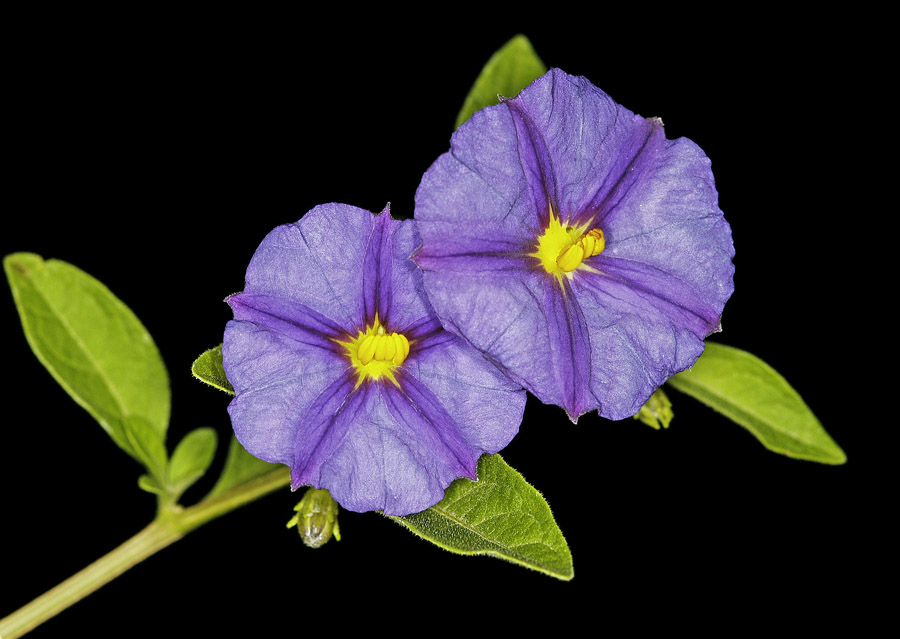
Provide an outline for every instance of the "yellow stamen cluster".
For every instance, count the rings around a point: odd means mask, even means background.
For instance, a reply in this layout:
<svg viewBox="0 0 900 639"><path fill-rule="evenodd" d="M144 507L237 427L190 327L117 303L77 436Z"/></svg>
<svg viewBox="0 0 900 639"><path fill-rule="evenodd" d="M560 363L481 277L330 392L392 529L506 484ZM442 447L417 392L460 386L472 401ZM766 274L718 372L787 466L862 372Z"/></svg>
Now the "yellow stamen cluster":
<svg viewBox="0 0 900 639"><path fill-rule="evenodd" d="M579 266L586 257L597 255L601 253L605 247L605 238L602 230L598 229L593 229L578 240L562 250L556 260L557 267L564 272L570 272Z"/></svg>
<svg viewBox="0 0 900 639"><path fill-rule="evenodd" d="M390 362L397 366L401 365L409 353L409 342L405 336L394 332L388 335L380 326L377 333L369 333L364 336L358 347L357 356L361 364L366 365L373 361Z"/></svg>
<svg viewBox="0 0 900 639"><path fill-rule="evenodd" d="M359 331L356 338L352 338L348 341L337 341L346 349L352 365L356 368L358 376L356 387L360 385L367 379L375 380L385 377L395 384L399 386L393 372L396 367L402 365L409 354L410 344L407 338L402 334L394 332L389 333L376 317L372 325L366 328L365 332Z"/></svg>
<svg viewBox="0 0 900 639"><path fill-rule="evenodd" d="M539 238L536 252L530 255L539 260L546 271L555 276L562 282L562 277L581 267L590 268L582 262L589 257L598 255L605 249L605 238L602 230L598 228L588 230L591 221L575 226L564 224L551 212L548 226Z"/></svg>

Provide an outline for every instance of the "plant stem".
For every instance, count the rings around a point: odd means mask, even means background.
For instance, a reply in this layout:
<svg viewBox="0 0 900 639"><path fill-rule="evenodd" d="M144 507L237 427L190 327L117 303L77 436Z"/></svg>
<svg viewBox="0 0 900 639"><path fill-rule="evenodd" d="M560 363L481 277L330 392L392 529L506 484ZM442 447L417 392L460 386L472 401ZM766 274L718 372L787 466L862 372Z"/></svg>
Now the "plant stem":
<svg viewBox="0 0 900 639"><path fill-rule="evenodd" d="M161 512L153 522L121 545L82 570L8 616L0 620L0 639L15 639L20 637L162 549L180 539L189 532L230 511L288 484L290 480L287 470L282 468L250 480L230 490L188 508L175 506Z"/></svg>

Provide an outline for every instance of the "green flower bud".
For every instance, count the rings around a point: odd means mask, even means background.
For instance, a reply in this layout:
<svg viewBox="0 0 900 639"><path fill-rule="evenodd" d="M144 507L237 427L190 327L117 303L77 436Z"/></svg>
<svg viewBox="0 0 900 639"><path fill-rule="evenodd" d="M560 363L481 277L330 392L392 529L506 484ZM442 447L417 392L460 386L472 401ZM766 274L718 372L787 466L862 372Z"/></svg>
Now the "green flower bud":
<svg viewBox="0 0 900 639"><path fill-rule="evenodd" d="M300 535L305 545L311 548L317 548L325 544L333 535L336 540L340 541L340 536L337 518L339 507L336 501L331 498L329 491L324 489L309 488L301 500L294 508L297 514L288 522L287 527L297 526Z"/></svg>
<svg viewBox="0 0 900 639"><path fill-rule="evenodd" d="M672 410L670 401L661 388L656 390L650 398L635 416L633 417L655 429L668 428L669 424L673 418L674 414Z"/></svg>

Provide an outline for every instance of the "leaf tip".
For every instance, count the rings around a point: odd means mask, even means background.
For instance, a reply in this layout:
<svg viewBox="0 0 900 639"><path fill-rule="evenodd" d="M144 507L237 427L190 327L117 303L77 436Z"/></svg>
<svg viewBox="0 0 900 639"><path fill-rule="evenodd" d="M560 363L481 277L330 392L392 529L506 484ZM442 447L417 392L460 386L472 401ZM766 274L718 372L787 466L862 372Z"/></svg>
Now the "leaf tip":
<svg viewBox="0 0 900 639"><path fill-rule="evenodd" d="M28 275L32 264L36 262L43 262L43 258L37 254L26 252L16 252L5 256L3 260L4 268L8 278L13 272L24 277Z"/></svg>
<svg viewBox="0 0 900 639"><path fill-rule="evenodd" d="M831 465L843 465L847 463L847 455L836 443L833 450L829 451L829 455L817 461Z"/></svg>

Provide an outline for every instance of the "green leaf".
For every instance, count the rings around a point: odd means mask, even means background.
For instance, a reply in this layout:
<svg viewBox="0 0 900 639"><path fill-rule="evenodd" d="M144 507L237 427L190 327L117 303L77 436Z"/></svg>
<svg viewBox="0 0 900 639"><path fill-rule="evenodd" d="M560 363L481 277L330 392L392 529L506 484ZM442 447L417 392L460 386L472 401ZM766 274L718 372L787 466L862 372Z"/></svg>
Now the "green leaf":
<svg viewBox="0 0 900 639"><path fill-rule="evenodd" d="M234 390L226 376L222 362L222 344L206 351L193 362L192 369L192 374L198 379L212 386L228 393L234 395Z"/></svg>
<svg viewBox="0 0 900 639"><path fill-rule="evenodd" d="M212 428L198 428L188 433L180 442L173 453L167 471L167 482L173 495L177 499L187 488L204 475L213 460L217 444L217 434Z"/></svg>
<svg viewBox="0 0 900 639"><path fill-rule="evenodd" d="M146 468L151 476L159 481L163 480L166 476L167 454L164 442L157 431L145 420L139 417L132 416L126 418L120 427L121 431L116 434L122 437L125 443L117 442L121 447Z"/></svg>
<svg viewBox="0 0 900 639"><path fill-rule="evenodd" d="M458 479L449 486L442 501L425 511L411 515L391 518L421 537L451 552L470 555L486 554L513 562L563 580L570 580L574 574L570 550L543 496L498 455L483 455L478 462L478 482L464 478Z"/></svg>
<svg viewBox="0 0 900 639"><path fill-rule="evenodd" d="M204 499L205 500L225 492L236 486L257 478L284 466L263 461L249 454L234 437L232 437L224 468L217 482L210 492Z"/></svg>
<svg viewBox="0 0 900 639"><path fill-rule="evenodd" d="M514 97L524 88L547 71L546 67L537 55L527 37L518 34L508 42L492 56L482 70L465 100L456 122L457 128L479 110L487 106L498 104L498 94L508 98Z"/></svg>
<svg viewBox="0 0 900 639"><path fill-rule="evenodd" d="M133 424L140 423L150 428L163 442L169 419L170 397L168 376L159 353L150 335L134 314L99 281L68 263L56 260L43 260L38 254L16 253L4 258L4 266L28 343L39 360L73 399L90 413L120 446L127 449L130 445L125 433ZM143 442L142 433L132 433L132 438Z"/></svg>
<svg viewBox="0 0 900 639"><path fill-rule="evenodd" d="M748 429L770 450L792 457L830 464L843 464L847 458L842 450L831 438L799 395L780 374L754 355L735 348L708 342L704 353L691 370L676 375L668 382L676 389L695 398Z"/></svg>
<svg viewBox="0 0 900 639"><path fill-rule="evenodd" d="M161 486L157 479L147 474L143 474L138 479L138 485L141 489L154 494L162 496L166 495L168 491L165 487Z"/></svg>

